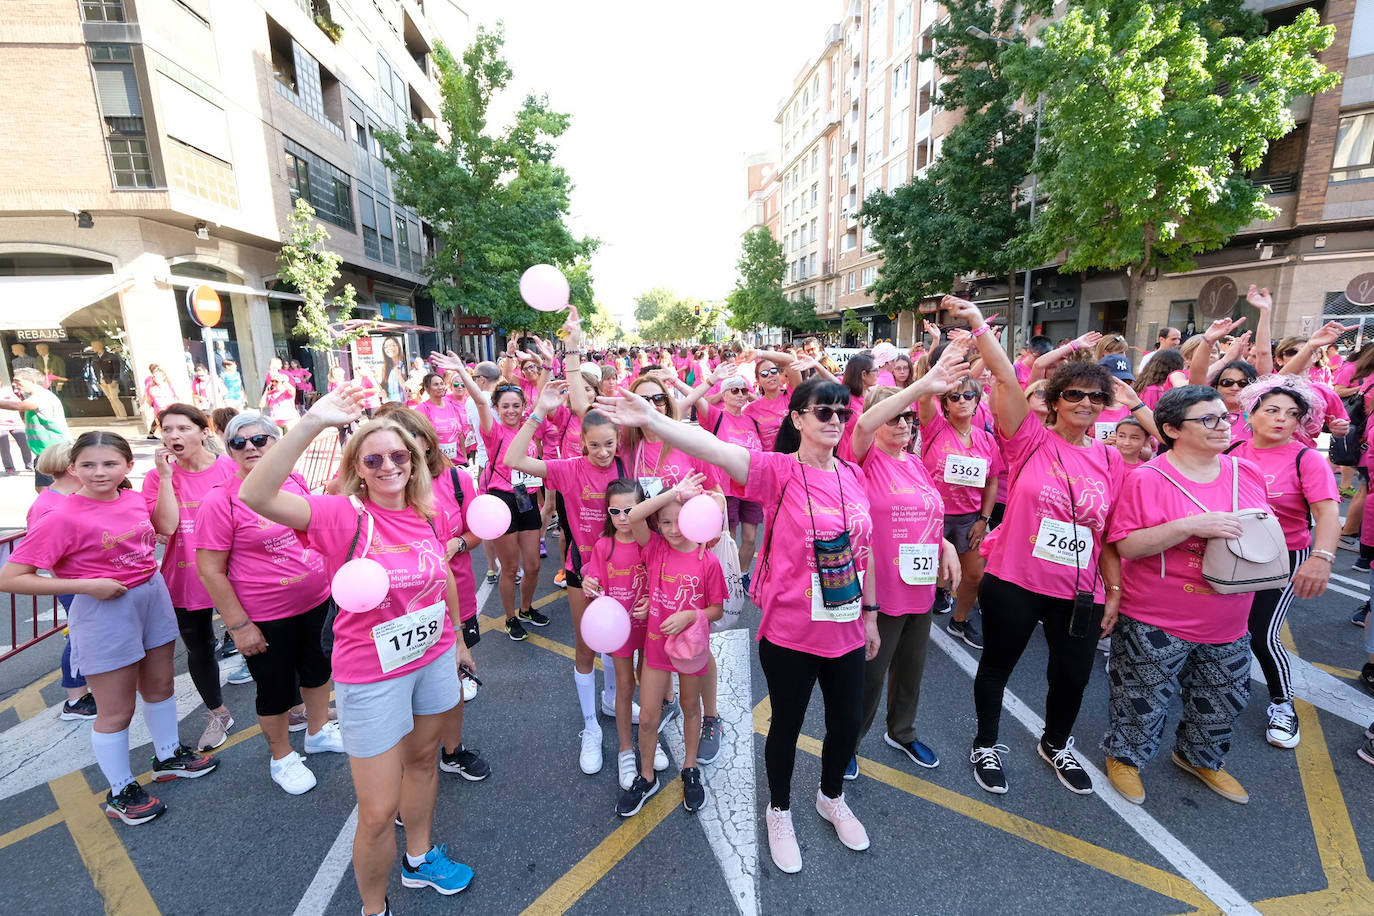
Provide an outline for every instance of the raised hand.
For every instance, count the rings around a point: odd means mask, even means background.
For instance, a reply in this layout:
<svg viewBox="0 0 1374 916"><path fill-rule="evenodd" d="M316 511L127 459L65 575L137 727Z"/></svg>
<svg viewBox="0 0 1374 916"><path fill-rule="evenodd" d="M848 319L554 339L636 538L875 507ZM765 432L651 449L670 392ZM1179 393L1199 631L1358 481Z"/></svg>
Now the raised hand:
<svg viewBox="0 0 1374 916"><path fill-rule="evenodd" d="M970 301L946 294L941 301L942 308L951 313L953 317L960 318L968 322L972 328L976 328L986 323L977 305Z"/></svg>
<svg viewBox="0 0 1374 916"><path fill-rule="evenodd" d="M364 388L355 381L351 380L316 400L306 415L328 426L344 426L357 421L363 416Z"/></svg>
<svg viewBox="0 0 1374 916"><path fill-rule="evenodd" d="M168 479L176 466L176 457L174 452L165 446L161 446L155 450L154 457L155 466L158 471L161 478Z"/></svg>
<svg viewBox="0 0 1374 916"><path fill-rule="evenodd" d="M1318 348L1325 347L1336 342L1340 336L1351 331L1358 330L1360 324L1345 326L1338 321L1331 321L1322 327L1309 338L1309 343Z"/></svg>
<svg viewBox="0 0 1374 916"><path fill-rule="evenodd" d="M1235 320L1223 317L1216 320L1203 332L1204 339L1210 344L1216 342L1229 335L1246 320L1245 317Z"/></svg>
<svg viewBox="0 0 1374 916"><path fill-rule="evenodd" d="M465 371L465 366L460 358L450 350L446 354L436 351L432 351L429 358L432 366L447 371L455 371L461 373Z"/></svg>
<svg viewBox="0 0 1374 916"><path fill-rule="evenodd" d="M569 350L583 350L584 335L579 314L575 306L570 306L568 317L561 328L564 332L566 345Z"/></svg>
<svg viewBox="0 0 1374 916"><path fill-rule="evenodd" d="M540 391L535 407L542 415L546 417L561 406L566 403L570 384L565 380L550 380Z"/></svg>
<svg viewBox="0 0 1374 916"><path fill-rule="evenodd" d="M624 387L617 387L618 394L612 397L600 396L596 397L597 409L618 426L643 428L651 424L658 413L648 401Z"/></svg>
<svg viewBox="0 0 1374 916"><path fill-rule="evenodd" d="M1257 288L1255 284L1251 284L1248 289L1246 298L1248 303L1262 311L1268 311L1272 309L1273 302L1268 288Z"/></svg>
<svg viewBox="0 0 1374 916"><path fill-rule="evenodd" d="M702 486L705 481L705 476L697 472L689 472L678 484L673 487L673 491L676 496L678 502L684 502L702 493Z"/></svg>

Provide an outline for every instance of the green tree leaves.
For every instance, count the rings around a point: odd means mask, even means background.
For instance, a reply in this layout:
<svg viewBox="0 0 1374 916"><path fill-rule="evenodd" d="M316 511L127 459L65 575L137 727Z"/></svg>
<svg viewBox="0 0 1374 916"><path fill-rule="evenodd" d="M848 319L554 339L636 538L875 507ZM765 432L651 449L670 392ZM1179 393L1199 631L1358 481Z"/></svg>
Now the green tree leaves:
<svg viewBox="0 0 1374 916"><path fill-rule="evenodd" d="M336 332L330 324L346 322L351 318L355 299L355 289L347 283L338 296L329 296L338 279L341 257L323 246L330 236L322 225L314 221L315 210L305 199L297 199L288 220L286 238L278 254L279 275L305 300L298 309L297 322L291 333L306 336L311 349L328 353L330 365L335 365L334 349L345 348L354 340L369 333L371 328L365 325L343 332Z"/></svg>
<svg viewBox="0 0 1374 916"><path fill-rule="evenodd" d="M779 327L795 334L818 330L824 326L824 322L816 316L814 300L806 297L793 301L783 295L782 286L786 270L786 262L783 248L766 227L756 227L744 234L737 266L738 275L735 286L726 301L730 314L726 321L727 325L736 331L751 332L766 327Z"/></svg>
<svg viewBox="0 0 1374 916"><path fill-rule="evenodd" d="M658 303L654 316L646 323L640 323L639 334L645 340L663 343L690 342L698 338L710 321L709 308L699 300L682 299L665 289L657 289L637 297L636 302L650 301ZM637 305L636 314L640 311Z"/></svg>

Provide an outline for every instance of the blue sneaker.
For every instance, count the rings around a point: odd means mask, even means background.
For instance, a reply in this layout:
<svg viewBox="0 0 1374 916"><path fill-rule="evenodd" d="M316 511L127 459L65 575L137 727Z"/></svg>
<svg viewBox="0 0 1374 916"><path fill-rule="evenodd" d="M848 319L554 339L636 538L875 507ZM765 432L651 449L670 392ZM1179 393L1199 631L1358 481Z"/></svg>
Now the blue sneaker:
<svg viewBox="0 0 1374 916"><path fill-rule="evenodd" d="M453 895L461 892L468 887L474 876L473 870L468 866L451 860L446 854L446 844L441 844L437 847L431 847L422 863L417 867L412 868L406 856L402 855L402 885L409 888L431 887L443 895Z"/></svg>
<svg viewBox="0 0 1374 916"><path fill-rule="evenodd" d="M844 781L853 781L857 779L859 769L856 756L853 756L847 764L843 776Z"/></svg>
<svg viewBox="0 0 1374 916"><path fill-rule="evenodd" d="M245 660L227 676L227 683L233 685L241 685L253 682L253 677Z"/></svg>
<svg viewBox="0 0 1374 916"><path fill-rule="evenodd" d="M899 742L892 738L890 734L884 732L884 740L886 744L903 752L916 764L925 768L936 768L940 762L937 754L928 746L918 740L905 744Z"/></svg>

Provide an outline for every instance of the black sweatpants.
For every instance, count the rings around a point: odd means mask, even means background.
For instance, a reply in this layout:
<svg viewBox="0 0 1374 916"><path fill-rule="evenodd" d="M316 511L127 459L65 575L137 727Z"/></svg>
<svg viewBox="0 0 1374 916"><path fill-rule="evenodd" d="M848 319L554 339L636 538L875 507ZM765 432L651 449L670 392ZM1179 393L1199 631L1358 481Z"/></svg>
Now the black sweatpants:
<svg viewBox="0 0 1374 916"><path fill-rule="evenodd" d="M213 623L213 610L174 608L181 639L186 646L188 670L193 682L207 709L216 709L223 705L219 665L215 655L216 645Z"/></svg>

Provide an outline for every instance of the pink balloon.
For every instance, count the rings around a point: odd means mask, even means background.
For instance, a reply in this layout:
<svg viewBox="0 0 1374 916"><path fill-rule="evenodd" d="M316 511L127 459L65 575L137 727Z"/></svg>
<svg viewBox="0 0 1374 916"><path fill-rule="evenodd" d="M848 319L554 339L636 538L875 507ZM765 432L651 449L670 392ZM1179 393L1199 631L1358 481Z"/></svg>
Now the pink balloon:
<svg viewBox="0 0 1374 916"><path fill-rule="evenodd" d="M569 282L558 268L547 264L539 264L526 269L520 278L520 290L522 297L529 306L539 311L551 312L560 310L568 307L570 292Z"/></svg>
<svg viewBox="0 0 1374 916"><path fill-rule="evenodd" d="M511 513L508 505L498 497L490 494L482 494L473 499L467 511L466 520L468 529L484 540L490 540L506 534L511 522Z"/></svg>
<svg viewBox="0 0 1374 916"><path fill-rule="evenodd" d="M722 534L723 516L720 507L713 498L706 494L701 494L687 501L682 507L677 522L679 530L689 540L699 544L705 544Z"/></svg>
<svg viewBox="0 0 1374 916"><path fill-rule="evenodd" d="M347 561L334 575L331 585L332 596L339 609L353 613L364 613L373 609L387 596L390 586L387 570L375 560L365 557Z"/></svg>
<svg viewBox="0 0 1374 916"><path fill-rule="evenodd" d="M584 643L595 652L613 653L623 647L630 635L631 625L630 615L618 600L604 596L595 599L588 604L582 616L581 632Z"/></svg>

